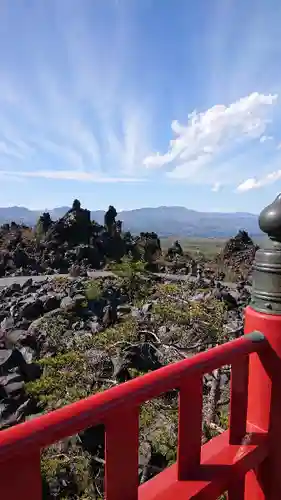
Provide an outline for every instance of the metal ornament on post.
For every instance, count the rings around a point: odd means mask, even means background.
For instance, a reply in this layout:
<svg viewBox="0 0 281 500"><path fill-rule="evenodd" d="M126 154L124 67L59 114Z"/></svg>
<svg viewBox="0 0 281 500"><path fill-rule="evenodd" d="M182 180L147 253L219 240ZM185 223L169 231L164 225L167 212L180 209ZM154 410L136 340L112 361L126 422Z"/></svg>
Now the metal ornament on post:
<svg viewBox="0 0 281 500"><path fill-rule="evenodd" d="M248 473L246 477L244 499L249 500L256 499L260 500L265 499L276 500L281 498L281 436L280 429L281 407L281 393L280 389L281 373L281 194L279 194L274 201L261 212L259 219L259 225L262 231L268 235L269 239L265 242L264 247L256 252L255 261L253 267L253 274L252 297L250 305L246 308L244 330L245 334L255 331L261 332L266 338L269 344L268 348L261 358L256 354L250 355L249 373L247 423L248 427L262 433L268 433L269 441L269 459L260 464L256 470Z"/></svg>
<svg viewBox="0 0 281 500"><path fill-rule="evenodd" d="M266 207L261 213L259 219L259 225L262 231L267 234L269 238L265 243L265 247L256 252L255 261L253 267L253 282L251 307L257 311L269 314L281 314L281 194L279 194L272 204Z"/></svg>

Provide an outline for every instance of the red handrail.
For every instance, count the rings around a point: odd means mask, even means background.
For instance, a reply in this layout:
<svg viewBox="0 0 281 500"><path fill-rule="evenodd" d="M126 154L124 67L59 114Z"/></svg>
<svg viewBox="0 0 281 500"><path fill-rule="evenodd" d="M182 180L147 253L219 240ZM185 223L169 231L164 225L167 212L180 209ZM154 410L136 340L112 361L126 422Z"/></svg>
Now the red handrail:
<svg viewBox="0 0 281 500"><path fill-rule="evenodd" d="M3 431L0 434L0 484L1 498L8 500L17 500L21 498L32 500L41 500L40 459L40 450L57 441L81 431L86 428L100 424L105 424L106 440L105 493L107 500L171 499L177 496L184 498L215 498L229 486L234 477L243 475L267 456L266 433L261 429L250 428L256 431L241 451L241 442L246 432L247 389L248 383L248 360L251 353L262 353L268 345L263 335L256 332L224 344L185 360L170 365L90 397ZM179 423L178 456L177 464L168 469L138 488L138 418L139 406L146 401L175 388L179 390ZM230 420L230 431L214 439L201 449L202 376L223 365L232 365L232 380ZM223 465L232 465L231 473L225 469L221 474L209 472L209 477L202 477L202 465L207 465L214 456ZM11 471L16 471L17 477L12 481ZM240 455L237 459L237 453L240 449Z"/></svg>
<svg viewBox="0 0 281 500"><path fill-rule="evenodd" d="M258 333L249 334L196 355L192 357L166 366L158 370L149 373L107 390L71 404L3 431L0 434L0 462L7 459L7 454L25 454L23 447L28 445L30 450L34 448L45 447L57 441L79 432L88 427L105 423L110 419L115 412L121 411L125 408L131 408L138 407L146 401L176 388L181 389L182 382L186 383L188 377L199 378L219 367L225 365L230 365L242 356L255 352L259 352L264 346L264 337Z"/></svg>

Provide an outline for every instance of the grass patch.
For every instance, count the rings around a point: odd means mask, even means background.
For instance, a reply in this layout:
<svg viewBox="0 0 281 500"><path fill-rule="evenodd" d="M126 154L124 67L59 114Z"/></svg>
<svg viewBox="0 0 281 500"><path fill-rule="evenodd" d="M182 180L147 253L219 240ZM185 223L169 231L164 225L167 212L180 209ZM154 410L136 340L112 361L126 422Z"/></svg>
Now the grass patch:
<svg viewBox="0 0 281 500"><path fill-rule="evenodd" d="M60 407L86 397L92 394L92 383L93 377L89 366L84 356L74 351L71 351L65 354L59 354L53 357L49 357L43 358L39 361L39 365L43 368L43 373L40 379L26 383L26 392L36 399L42 407L49 411Z"/></svg>
<svg viewBox="0 0 281 500"><path fill-rule="evenodd" d="M93 346L99 348L103 348L108 349L114 344L118 342L135 342L138 340L137 329L137 322L133 319L129 319L125 321L107 329L97 334L93 338Z"/></svg>
<svg viewBox="0 0 281 500"><path fill-rule="evenodd" d="M102 296L102 288L98 280L91 280L86 286L85 291L85 295L88 300L99 300Z"/></svg>
<svg viewBox="0 0 281 500"><path fill-rule="evenodd" d="M91 462L91 458L90 454L82 450L75 442L71 443L71 438L64 442L54 444L48 448L43 450L41 457L41 471L43 483L43 499L46 500L51 498L70 499L68 498L83 500L98 499L94 491ZM51 496L46 485L47 483L52 491L57 491L57 494Z"/></svg>
<svg viewBox="0 0 281 500"><path fill-rule="evenodd" d="M164 404L163 400L160 397L143 404L140 409L139 425L140 427L140 434L144 434L146 438L151 444L154 453L162 455L165 459L168 465L172 465L176 461L177 445L178 413L178 407L177 403L173 405Z"/></svg>
<svg viewBox="0 0 281 500"><path fill-rule="evenodd" d="M171 237L167 238L161 238L161 248L165 253L177 238L181 245L184 252L186 252L192 256L195 257L202 254L207 258L212 258L221 251L225 244L229 240L226 238L183 238Z"/></svg>
<svg viewBox="0 0 281 500"><path fill-rule="evenodd" d="M225 339L223 338L222 329L224 321L224 317L225 307L223 303L213 299L207 299L200 302L191 302L180 305L179 303L173 303L172 298L171 299L153 306L153 311L159 318L162 324L173 323L180 325L185 325L190 327L195 324L198 332L202 329L208 332L208 335L214 343L222 343Z"/></svg>
<svg viewBox="0 0 281 500"><path fill-rule="evenodd" d="M129 259L124 258L122 263L113 263L109 264L108 268L115 274L120 277L125 277L129 278L134 276L136 274L145 272L145 262L141 261L135 261L137 262L132 261Z"/></svg>

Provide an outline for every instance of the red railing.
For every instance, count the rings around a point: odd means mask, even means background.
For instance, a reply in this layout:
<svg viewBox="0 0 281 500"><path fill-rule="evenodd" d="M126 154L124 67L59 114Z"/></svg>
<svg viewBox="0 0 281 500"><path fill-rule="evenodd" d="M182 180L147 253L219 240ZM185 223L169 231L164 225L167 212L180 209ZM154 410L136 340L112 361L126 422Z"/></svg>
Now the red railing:
<svg viewBox="0 0 281 500"><path fill-rule="evenodd" d="M244 499L281 498L280 494L269 496L270 483L267 463L270 458L270 467L277 467L278 459L272 460L271 456L280 442L281 420L270 432L268 415L272 406L271 388L274 375L279 374L273 387L278 392L281 383L279 359L274 340L280 336L280 316L265 316L264 326L265 336L259 333L252 333L193 357L171 365L65 407L11 428L0 433L0 500L41 500L40 450L55 442L95 425L105 424L105 499L110 500L171 500L177 498L215 499L227 489L230 500ZM142 403L173 389L179 389L178 449L177 463L160 473L152 479L138 487L138 430L139 408ZM224 365L231 365L230 429L201 447L202 427L202 375ZM257 314L261 325L261 315L248 308L248 330L256 330ZM276 408L281 416L280 403L275 403ZM258 476L262 473L263 480Z"/></svg>

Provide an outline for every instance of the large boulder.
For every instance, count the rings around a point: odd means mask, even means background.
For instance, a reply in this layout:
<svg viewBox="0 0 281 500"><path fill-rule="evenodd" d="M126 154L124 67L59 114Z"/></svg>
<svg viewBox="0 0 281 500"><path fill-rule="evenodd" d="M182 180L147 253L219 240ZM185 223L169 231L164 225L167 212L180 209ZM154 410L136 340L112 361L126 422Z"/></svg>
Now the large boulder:
<svg viewBox="0 0 281 500"><path fill-rule="evenodd" d="M43 302L39 299L31 297L31 298L26 299L23 303L21 308L20 315L21 317L29 320L33 320L37 318L43 314L44 312L44 307Z"/></svg>
<svg viewBox="0 0 281 500"><path fill-rule="evenodd" d="M60 219L52 225L46 235L46 241L50 241L59 245L66 242L70 245L76 245L82 243L88 244L91 236L91 232L92 228L91 224L90 211L86 209L82 209L79 202L76 199L71 209Z"/></svg>
<svg viewBox="0 0 281 500"><path fill-rule="evenodd" d="M258 247L253 241L247 232L243 230L240 230L235 237L229 239L225 245L222 251L219 255L217 260L223 263L226 267L231 269L238 274L243 273L247 274L251 270L255 255Z"/></svg>
<svg viewBox="0 0 281 500"><path fill-rule="evenodd" d="M25 416L36 409L34 402L29 398L25 392L25 382L33 380L41 376L41 370L39 366L31 363L26 362L21 352L17 349L6 349L2 348L0 351L0 430L25 420Z"/></svg>

